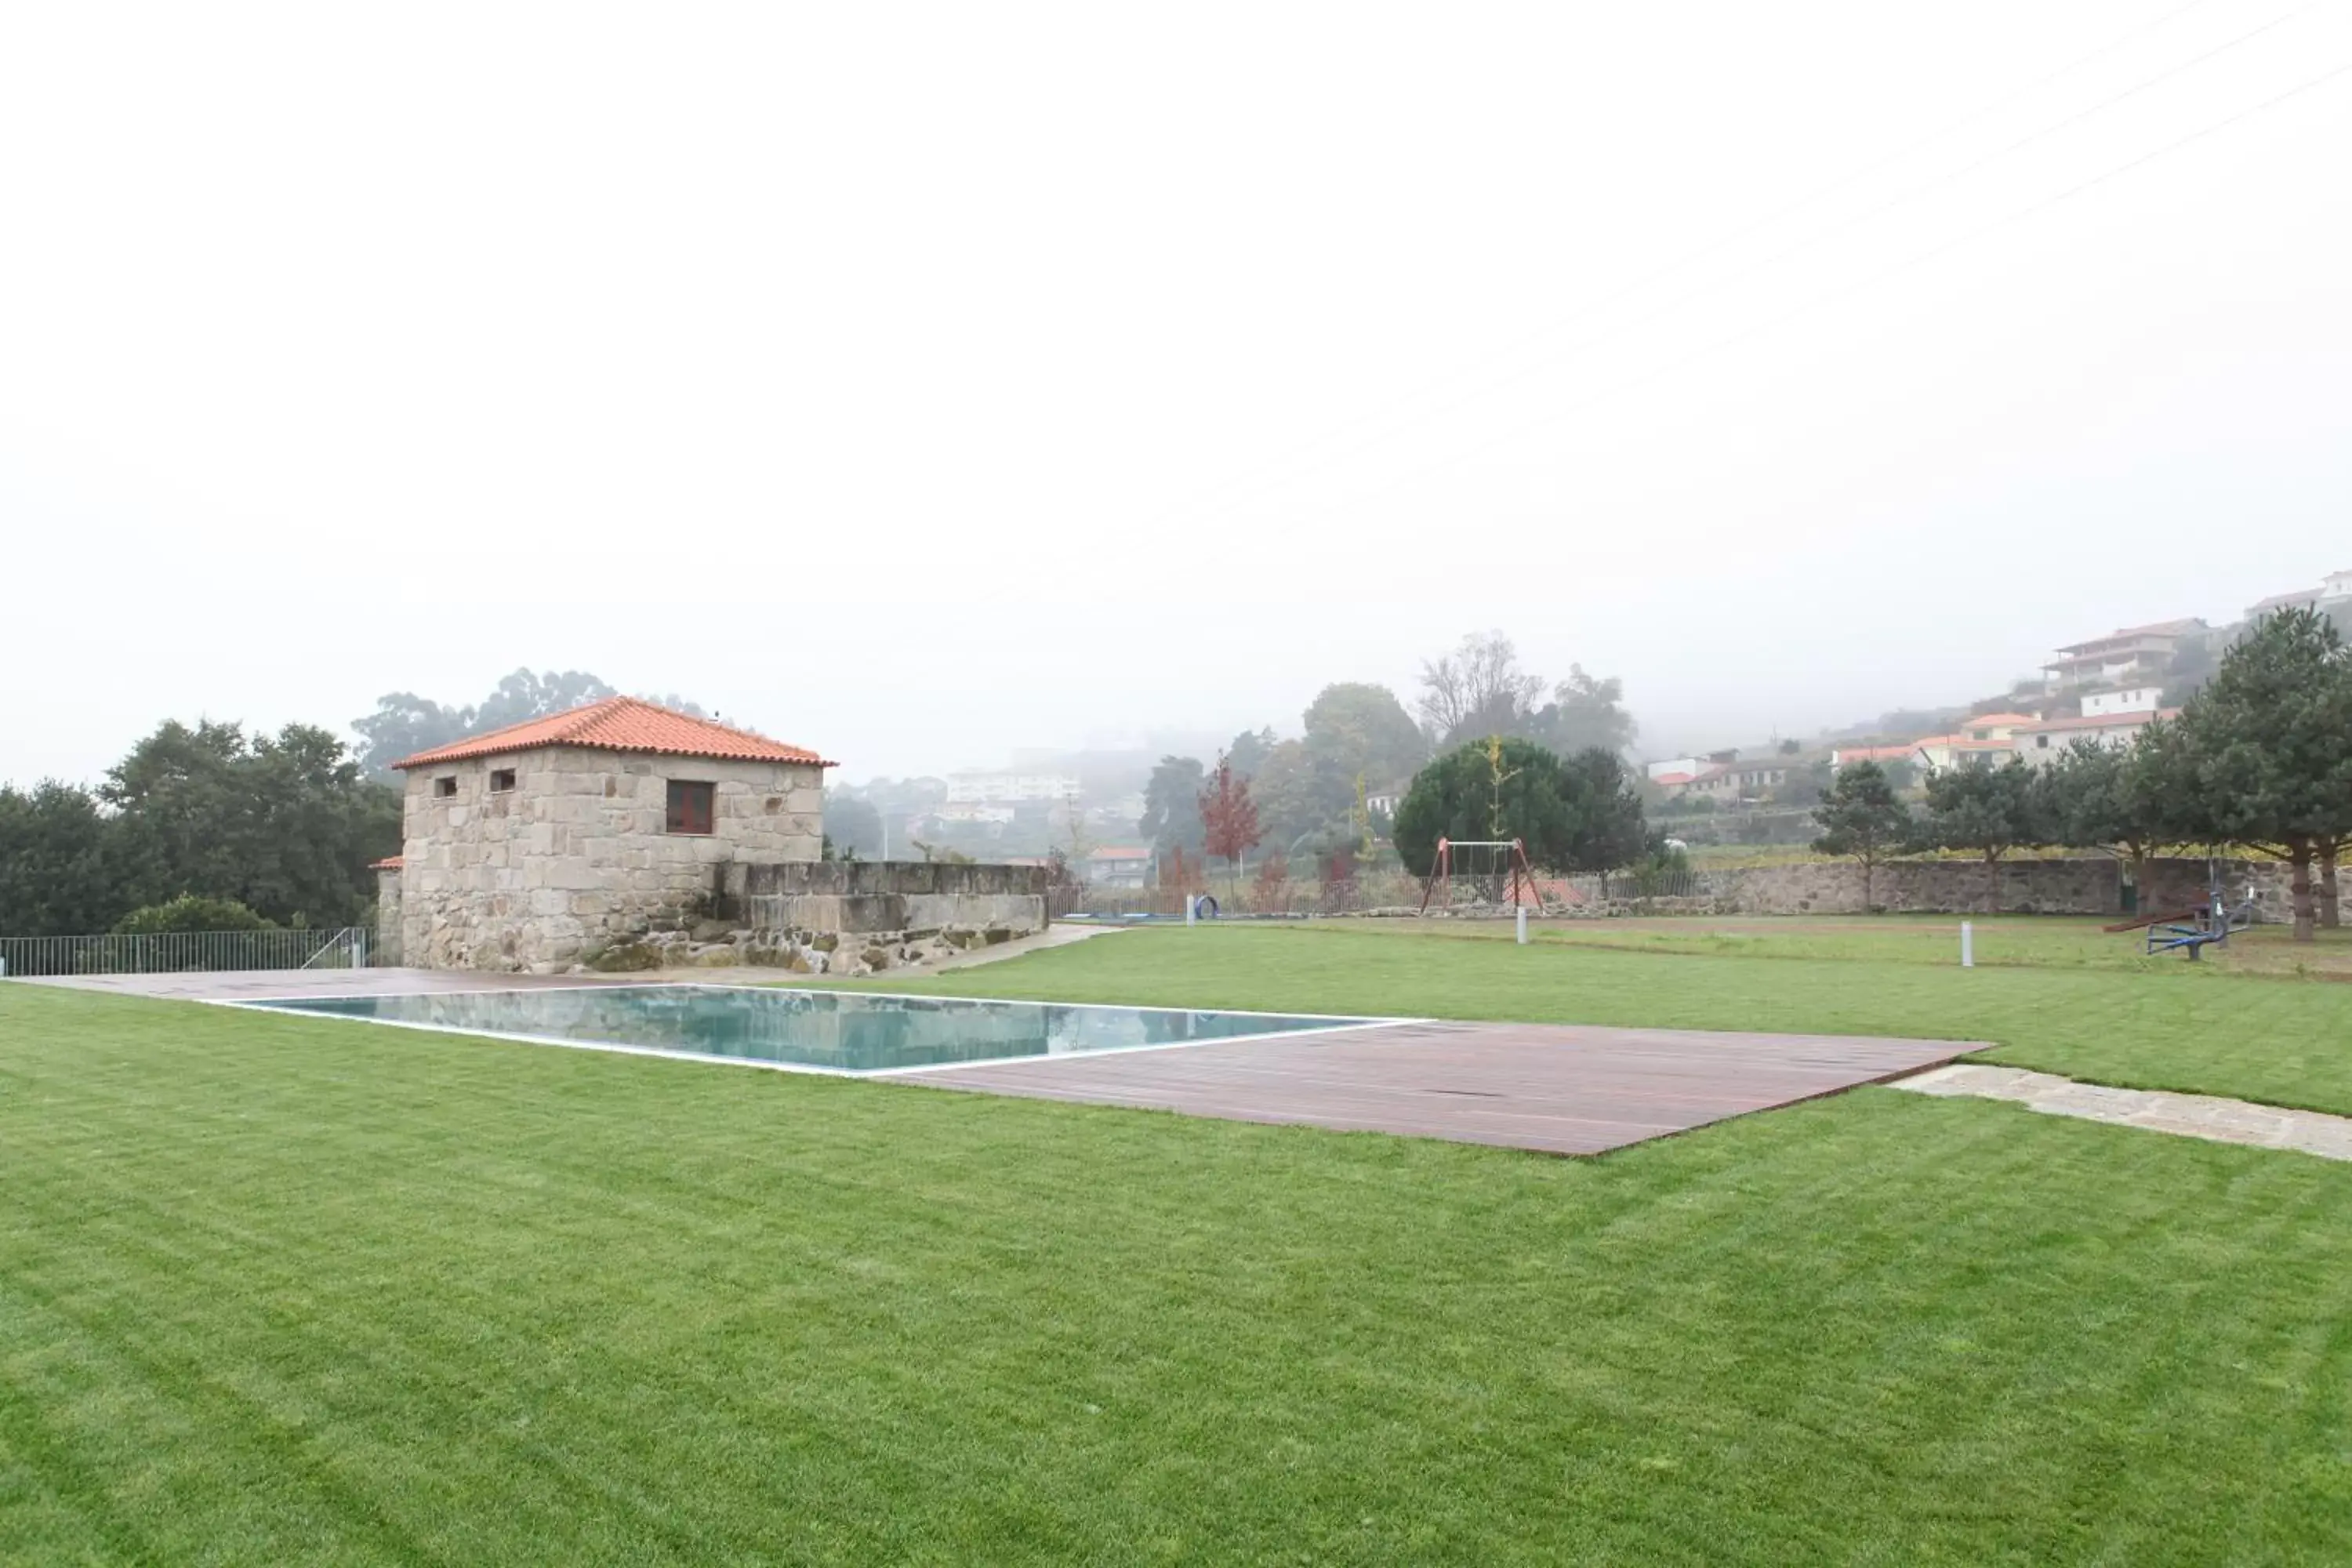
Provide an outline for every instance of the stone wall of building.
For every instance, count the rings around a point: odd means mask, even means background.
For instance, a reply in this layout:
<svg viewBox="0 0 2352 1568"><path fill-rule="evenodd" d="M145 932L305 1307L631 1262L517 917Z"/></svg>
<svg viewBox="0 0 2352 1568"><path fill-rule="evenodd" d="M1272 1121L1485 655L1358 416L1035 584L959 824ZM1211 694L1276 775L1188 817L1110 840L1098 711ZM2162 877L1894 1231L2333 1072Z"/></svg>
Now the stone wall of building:
<svg viewBox="0 0 2352 1568"><path fill-rule="evenodd" d="M936 862L822 862L748 866L743 872L741 910L730 911L754 927L772 930L801 929L826 932L892 932L936 931L1006 931L1022 935L1045 928L1048 874L1043 868Z"/></svg>
<svg viewBox="0 0 2352 1568"><path fill-rule="evenodd" d="M374 961L378 965L397 967L404 963L402 881L403 870L395 866L378 868L376 928L373 937Z"/></svg>
<svg viewBox="0 0 2352 1568"><path fill-rule="evenodd" d="M404 962L425 967L558 973L611 944L706 914L740 887L752 865L817 860L822 844L822 770L814 765L629 753L583 748L552 747L411 771L406 781L401 930ZM667 785L672 779L713 784L713 831L707 836L667 833ZM492 774L512 769L515 787L494 792ZM454 794L439 794L442 780L454 780Z"/></svg>

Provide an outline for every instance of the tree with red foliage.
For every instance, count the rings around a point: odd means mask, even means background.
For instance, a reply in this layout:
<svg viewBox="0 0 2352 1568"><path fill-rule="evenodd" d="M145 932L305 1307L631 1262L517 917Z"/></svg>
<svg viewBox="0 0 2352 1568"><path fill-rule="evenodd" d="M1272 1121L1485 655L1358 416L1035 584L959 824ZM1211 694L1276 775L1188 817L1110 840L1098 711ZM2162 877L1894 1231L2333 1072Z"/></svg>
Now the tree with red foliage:
<svg viewBox="0 0 2352 1568"><path fill-rule="evenodd" d="M1263 838L1255 805L1251 796L1247 779L1234 773L1228 755L1221 752L1214 769L1199 797L1199 808L1204 829L1204 847L1209 855L1228 860L1229 889L1237 893L1239 858Z"/></svg>

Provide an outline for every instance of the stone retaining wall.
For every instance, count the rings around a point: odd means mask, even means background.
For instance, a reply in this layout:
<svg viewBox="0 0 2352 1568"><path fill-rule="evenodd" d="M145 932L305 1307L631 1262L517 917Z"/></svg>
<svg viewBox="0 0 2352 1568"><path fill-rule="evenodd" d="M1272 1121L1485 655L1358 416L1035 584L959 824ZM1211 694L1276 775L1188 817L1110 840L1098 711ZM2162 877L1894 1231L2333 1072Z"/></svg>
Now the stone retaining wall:
<svg viewBox="0 0 2352 1568"><path fill-rule="evenodd" d="M605 973L712 967L766 967L794 973L859 977L896 969L919 969L976 949L1000 945L1024 933L1005 927L848 931L805 929L733 928L721 921L706 921L671 929L661 929L595 950L578 969Z"/></svg>
<svg viewBox="0 0 2352 1568"><path fill-rule="evenodd" d="M2292 923L2291 868L2283 862L2263 858L2223 859L2219 864L2225 901L2232 910L2251 897L2259 921L2265 923ZM2161 913L2205 904L2209 897L2209 862L2202 858L2151 858L2138 903L2143 913Z"/></svg>
<svg viewBox="0 0 2352 1568"><path fill-rule="evenodd" d="M1990 876L1983 863L1949 860L1899 861L1876 867L1865 903L1864 868L1851 862L1800 863L1712 872L1714 901L1721 912L1750 914L1859 913L1873 908L1895 912L2113 914L2120 909L2121 877L2116 862L2103 859L2002 860Z"/></svg>
<svg viewBox="0 0 2352 1568"><path fill-rule="evenodd" d="M742 868L742 908L735 913L758 929L869 933L966 930L1029 933L1045 929L1048 920L1045 895L1049 876L1044 868L934 862L821 862L752 866Z"/></svg>
<svg viewBox="0 0 2352 1568"><path fill-rule="evenodd" d="M1866 904L1863 868L1851 861L1796 863L1709 872L1701 897L1654 900L1613 900L1589 912L1605 914L1635 912L1764 915L1862 913L1872 910L1898 913L2021 913L2121 917L2126 865L2110 858L2004 858L1990 876L1981 861L1910 859L1877 867ZM2221 863L2225 897L2233 909L2251 896L2261 921L2291 921L2287 868L2273 860L2230 859ZM2162 912L2206 901L2210 864L2203 858L2155 858L2147 863L2137 908L2143 912Z"/></svg>

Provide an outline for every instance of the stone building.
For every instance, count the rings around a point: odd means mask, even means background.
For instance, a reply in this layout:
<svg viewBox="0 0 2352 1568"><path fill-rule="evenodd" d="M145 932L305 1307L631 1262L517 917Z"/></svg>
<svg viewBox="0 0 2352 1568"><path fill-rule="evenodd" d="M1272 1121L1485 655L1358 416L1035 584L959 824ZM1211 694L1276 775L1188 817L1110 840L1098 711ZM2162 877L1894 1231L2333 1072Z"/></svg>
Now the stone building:
<svg viewBox="0 0 2352 1568"><path fill-rule="evenodd" d="M554 973L658 924L697 918L741 891L749 866L816 860L821 857L824 769L834 765L814 752L632 698L614 698L412 755L394 765L406 774L404 850L396 868L400 961L415 966Z"/></svg>

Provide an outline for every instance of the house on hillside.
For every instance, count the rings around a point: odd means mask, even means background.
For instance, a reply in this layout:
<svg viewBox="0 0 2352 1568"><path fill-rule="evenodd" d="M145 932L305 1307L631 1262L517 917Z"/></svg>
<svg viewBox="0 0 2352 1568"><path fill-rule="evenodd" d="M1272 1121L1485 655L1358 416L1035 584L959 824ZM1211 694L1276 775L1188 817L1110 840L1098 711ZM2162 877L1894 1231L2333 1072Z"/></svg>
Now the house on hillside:
<svg viewBox="0 0 2352 1568"><path fill-rule="evenodd" d="M2252 621L2275 611L2289 608L2316 608L2331 613L2337 613L2352 605L2352 569L2329 574L2319 586L2271 595L2248 607L2245 619Z"/></svg>
<svg viewBox="0 0 2352 1568"><path fill-rule="evenodd" d="M2153 714L2160 705L2161 689L2154 685L2138 685L2085 691L2081 696L2082 717L2087 718L2105 718L2133 714Z"/></svg>
<svg viewBox="0 0 2352 1568"><path fill-rule="evenodd" d="M1837 747L1831 752L1830 761L1833 772L1863 762L1874 762L1883 766L1897 763L1920 763L1916 742L1905 742L1884 745Z"/></svg>
<svg viewBox="0 0 2352 1568"><path fill-rule="evenodd" d="M2053 693L2087 684L2108 683L2137 676L2161 676L2182 644L2204 641L2212 630L2203 620L2191 617L2120 630L2062 648L2042 667L2047 690Z"/></svg>
<svg viewBox="0 0 2352 1568"><path fill-rule="evenodd" d="M1959 738L1978 743L2009 740L2020 730L2039 721L2041 715L2002 711L1973 716L1964 721L1958 730Z"/></svg>
<svg viewBox="0 0 2352 1568"><path fill-rule="evenodd" d="M1958 767L1997 767L2017 755L2016 741L2007 736L1978 739L1960 731L1952 734L1923 738L1915 744L1915 754L1921 766L1930 773Z"/></svg>
<svg viewBox="0 0 2352 1568"><path fill-rule="evenodd" d="M1084 875L1090 885L1118 889L1140 889L1148 885L1153 856L1149 847L1111 846L1096 848L1087 857Z"/></svg>
<svg viewBox="0 0 2352 1568"><path fill-rule="evenodd" d="M2270 595L2247 607L2244 618L2250 622L2284 609L2314 607L2318 604L2323 591L2315 587Z"/></svg>
<svg viewBox="0 0 2352 1568"><path fill-rule="evenodd" d="M1784 765L1762 763L1732 763L1707 767L1680 785L1675 792L1681 795L1723 801L1751 799L1786 782L1790 770Z"/></svg>
<svg viewBox="0 0 2352 1568"><path fill-rule="evenodd" d="M2035 766L2047 766L2078 741L2087 740L2109 748L2127 746L2153 720L2176 718L2180 710L2150 709L2083 715L2077 718L2043 721L2021 731L2017 738L2018 754Z"/></svg>
<svg viewBox="0 0 2352 1568"><path fill-rule="evenodd" d="M1059 803L1078 797L1081 792L1080 781L1074 775L1005 772L960 772L947 776L947 804L992 804Z"/></svg>
<svg viewBox="0 0 2352 1568"><path fill-rule="evenodd" d="M402 962L425 967L557 972L657 921L686 919L741 890L748 866L818 859L822 850L824 769L836 765L811 751L628 697L615 697L412 755L393 765L404 773L404 849L397 870Z"/></svg>

